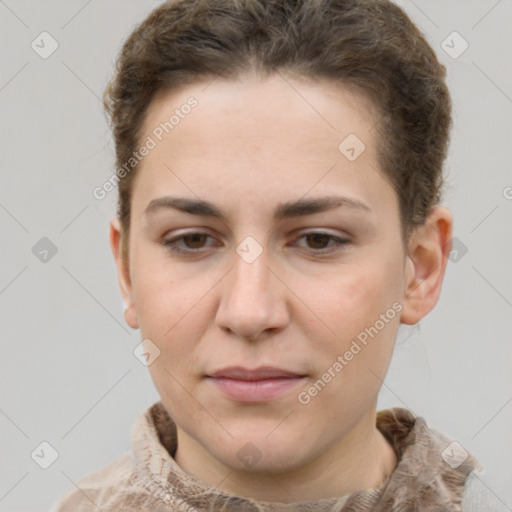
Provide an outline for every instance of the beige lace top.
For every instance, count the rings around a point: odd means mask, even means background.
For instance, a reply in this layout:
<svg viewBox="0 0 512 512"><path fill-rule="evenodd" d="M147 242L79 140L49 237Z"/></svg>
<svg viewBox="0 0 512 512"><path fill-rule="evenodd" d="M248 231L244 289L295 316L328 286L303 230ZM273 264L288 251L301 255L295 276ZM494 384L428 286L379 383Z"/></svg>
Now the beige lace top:
<svg viewBox="0 0 512 512"><path fill-rule="evenodd" d="M342 497L286 504L266 502L240 497L209 487L182 470L173 458L177 446L176 425L159 401L138 417L131 431L131 449L113 462L84 478L58 502L52 512L175 512L204 512L208 511L237 512L307 512L387 512L404 511L438 512L467 510L461 507L467 477L478 464L473 456L438 432L429 428L423 418L414 416L407 409L397 408L380 411L377 415L377 427L393 446L399 461L392 474L378 487L354 492Z"/></svg>

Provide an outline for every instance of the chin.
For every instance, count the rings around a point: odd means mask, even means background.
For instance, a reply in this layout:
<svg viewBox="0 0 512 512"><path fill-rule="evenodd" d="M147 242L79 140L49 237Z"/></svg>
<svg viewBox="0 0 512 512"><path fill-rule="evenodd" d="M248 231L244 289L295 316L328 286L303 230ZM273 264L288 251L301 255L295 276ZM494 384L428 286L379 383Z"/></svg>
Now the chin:
<svg viewBox="0 0 512 512"><path fill-rule="evenodd" d="M307 457L308 447L304 445L304 435L295 435L289 432L283 431L279 434L273 433L268 435L269 430L265 430L257 435L252 435L247 432L227 440L225 446L213 445L211 452L220 462L236 471L280 473L290 471L306 463L308 459L314 457ZM298 445L301 449L297 450Z"/></svg>

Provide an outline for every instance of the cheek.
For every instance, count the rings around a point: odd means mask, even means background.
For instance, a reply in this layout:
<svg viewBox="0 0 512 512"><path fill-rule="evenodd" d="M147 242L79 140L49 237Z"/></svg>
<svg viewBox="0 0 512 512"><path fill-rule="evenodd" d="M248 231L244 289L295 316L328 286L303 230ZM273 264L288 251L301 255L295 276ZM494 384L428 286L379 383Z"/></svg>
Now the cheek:
<svg viewBox="0 0 512 512"><path fill-rule="evenodd" d="M342 397L356 397L360 400L373 399L378 391L390 361L399 324L399 275L399 269L392 258L387 261L380 258L378 264L351 266L350 272L339 272L335 277L331 276L328 296L316 290L314 297L310 291L307 295L321 318L322 322L317 319L310 325L310 331L307 337L310 341L312 359L316 361L317 378L329 380L329 384L324 388L322 401L335 401Z"/></svg>
<svg viewBox="0 0 512 512"><path fill-rule="evenodd" d="M385 261L380 260L377 264L362 264L348 266L325 277L322 281L330 283L328 288L318 286L318 281L310 282L311 286L303 286L300 295L307 298L306 302L317 315L311 315L311 321L310 328L317 331L321 330L327 334L322 339L330 338L343 345L379 319L379 315L385 313L399 297L399 292L397 268ZM315 340L319 336L310 338Z"/></svg>
<svg viewBox="0 0 512 512"><path fill-rule="evenodd" d="M139 259L139 267L134 268L133 290L135 306L142 339L149 338L157 345L160 351L160 356L150 368L152 373L162 366L158 371L162 373L163 367L174 374L178 368L181 374L193 367L194 344L205 330L201 320L207 321L208 317L205 308L207 301L206 291L213 285L205 283L191 283L176 276L176 272L164 265L152 265ZM161 378L168 379L164 371Z"/></svg>
<svg viewBox="0 0 512 512"><path fill-rule="evenodd" d="M131 270L134 302L141 327L141 334L148 337L150 333L162 339L171 328L178 323L179 319L185 317L186 313L199 303L202 293L198 286L190 285L187 279L183 279L182 273L165 257L165 252L154 244L145 241L136 245L133 256Z"/></svg>
<svg viewBox="0 0 512 512"><path fill-rule="evenodd" d="M183 282L162 278L155 273L155 275L146 275L146 280L139 285L137 308L141 337L151 339L160 350L159 356L148 368L155 386L166 405L172 404L172 411L186 410L191 417L201 417L201 408L191 401L189 393L193 393L198 372L202 367L199 360L200 341L204 335L209 316L206 310L207 302L204 289L197 286L186 286Z"/></svg>
<svg viewBox="0 0 512 512"><path fill-rule="evenodd" d="M165 283L159 282L150 287L148 282L140 294L136 305L141 334L141 336L154 339L164 353L172 350L174 357L186 351L190 355L196 341L200 339L205 329L211 314L207 309L208 299L205 295L205 291L198 286L188 287L179 282L169 282Z"/></svg>

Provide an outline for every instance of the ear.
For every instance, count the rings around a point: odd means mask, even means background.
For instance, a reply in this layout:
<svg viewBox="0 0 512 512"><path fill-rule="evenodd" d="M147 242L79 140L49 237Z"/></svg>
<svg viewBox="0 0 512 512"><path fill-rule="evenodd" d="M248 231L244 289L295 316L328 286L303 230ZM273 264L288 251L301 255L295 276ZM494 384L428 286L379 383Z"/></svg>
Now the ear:
<svg viewBox="0 0 512 512"><path fill-rule="evenodd" d="M423 225L419 226L413 234L410 241L406 258L406 273L403 306L400 319L402 323L412 325L416 323L429 313L438 301L449 255L452 247L452 232L453 220L450 211L444 207L438 206L433 209Z"/></svg>
<svg viewBox="0 0 512 512"><path fill-rule="evenodd" d="M122 229L118 218L116 217L110 221L109 236L110 244L115 263L117 269L118 281L125 306L124 316L128 325L136 330L139 326L133 299L133 295L130 275L128 261L128 254L124 255L122 249L122 242L125 235Z"/></svg>

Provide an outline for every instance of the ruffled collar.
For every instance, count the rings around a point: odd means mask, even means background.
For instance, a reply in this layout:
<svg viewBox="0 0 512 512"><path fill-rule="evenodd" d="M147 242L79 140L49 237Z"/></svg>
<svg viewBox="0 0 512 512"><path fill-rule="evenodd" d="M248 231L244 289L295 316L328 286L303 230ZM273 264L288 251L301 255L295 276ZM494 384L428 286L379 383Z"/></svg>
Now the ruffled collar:
<svg viewBox="0 0 512 512"><path fill-rule="evenodd" d="M395 408L377 412L376 426L393 447L399 461L392 474L377 487L354 492L341 497L284 504L239 497L208 486L182 470L173 458L177 445L176 425L161 402L157 402L138 418L131 431L132 452L138 473L154 497L162 501L163 510L173 510L201 512L221 510L227 512L351 512L400 512L420 510L424 512L459 511L466 478L479 462L456 443L452 443L447 437L428 427L425 420L402 408Z"/></svg>

